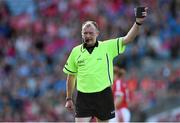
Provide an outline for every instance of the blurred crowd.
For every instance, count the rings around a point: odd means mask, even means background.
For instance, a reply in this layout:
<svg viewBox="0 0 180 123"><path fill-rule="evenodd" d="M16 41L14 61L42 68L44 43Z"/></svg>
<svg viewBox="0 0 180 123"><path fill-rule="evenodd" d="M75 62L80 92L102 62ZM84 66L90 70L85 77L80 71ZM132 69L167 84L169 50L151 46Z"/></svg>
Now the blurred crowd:
<svg viewBox="0 0 180 123"><path fill-rule="evenodd" d="M87 20L93 20L97 22L99 26L100 32L99 40L104 40L117 37L124 36L128 31L135 20L134 13L134 8L141 5L148 7L148 17L141 30L140 34L133 43L128 46L125 53L121 56L116 58L114 62L127 70L127 82L130 92L130 109L136 115L133 121L143 121L147 117L142 112L154 107L158 101L167 96L175 96L179 95L180 83L180 59L180 11L177 10L180 3L178 0L132 0L44 0L1 0L0 3L0 121L73 121L73 114L64 110L65 98L65 83L66 77L62 71L63 66L73 46L77 45L81 43L81 24Z"/></svg>

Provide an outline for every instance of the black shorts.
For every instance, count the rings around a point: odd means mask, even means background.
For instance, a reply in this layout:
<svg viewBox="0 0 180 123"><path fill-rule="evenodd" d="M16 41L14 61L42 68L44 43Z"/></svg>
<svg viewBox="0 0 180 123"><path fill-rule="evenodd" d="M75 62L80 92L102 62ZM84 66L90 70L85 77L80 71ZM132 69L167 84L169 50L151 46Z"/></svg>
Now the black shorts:
<svg viewBox="0 0 180 123"><path fill-rule="evenodd" d="M115 117L115 111L113 97L112 92L110 87L107 88L100 92L92 93L83 93L78 91L77 96L76 102L75 105L76 109L75 116L78 117L94 117L94 116L101 120L108 120Z"/></svg>

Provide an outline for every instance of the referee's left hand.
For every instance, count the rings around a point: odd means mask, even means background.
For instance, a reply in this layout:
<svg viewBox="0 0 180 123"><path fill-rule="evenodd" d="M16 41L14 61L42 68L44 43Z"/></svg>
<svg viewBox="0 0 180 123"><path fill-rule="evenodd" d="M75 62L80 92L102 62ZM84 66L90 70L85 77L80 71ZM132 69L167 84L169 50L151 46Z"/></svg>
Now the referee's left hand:
<svg viewBox="0 0 180 123"><path fill-rule="evenodd" d="M145 10L145 12L142 12L142 15L145 17L141 18L136 18L136 22L139 22L137 23L143 24L144 20L145 21L147 14L148 7L146 7Z"/></svg>

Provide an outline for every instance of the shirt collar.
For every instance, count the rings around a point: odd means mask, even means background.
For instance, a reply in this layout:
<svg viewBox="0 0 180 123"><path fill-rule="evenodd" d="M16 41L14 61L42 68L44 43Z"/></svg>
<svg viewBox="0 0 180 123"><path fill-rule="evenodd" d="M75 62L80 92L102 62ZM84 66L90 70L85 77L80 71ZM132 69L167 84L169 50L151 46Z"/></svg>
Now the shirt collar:
<svg viewBox="0 0 180 123"><path fill-rule="evenodd" d="M98 47L99 44L97 40L95 44L95 45L90 48L94 47ZM89 48L86 46L86 43L83 43L83 49L85 48Z"/></svg>

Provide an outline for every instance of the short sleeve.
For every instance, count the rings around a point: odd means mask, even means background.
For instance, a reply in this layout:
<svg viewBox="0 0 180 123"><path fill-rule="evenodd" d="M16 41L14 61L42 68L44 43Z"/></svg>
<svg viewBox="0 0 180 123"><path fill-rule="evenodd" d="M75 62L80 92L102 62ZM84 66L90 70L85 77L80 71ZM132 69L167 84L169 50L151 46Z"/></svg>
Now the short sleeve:
<svg viewBox="0 0 180 123"><path fill-rule="evenodd" d="M69 56L65 65L64 64L63 72L67 74L71 74L76 75L77 71L77 67L75 63L75 52L76 51L72 50Z"/></svg>
<svg viewBox="0 0 180 123"><path fill-rule="evenodd" d="M123 43L123 38L121 37L122 38L111 39L107 41L107 43L108 51L112 58L113 58L122 53L125 51L126 45L123 45L122 41Z"/></svg>

